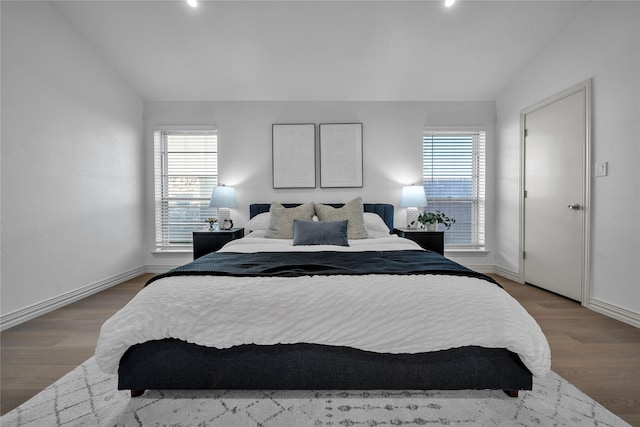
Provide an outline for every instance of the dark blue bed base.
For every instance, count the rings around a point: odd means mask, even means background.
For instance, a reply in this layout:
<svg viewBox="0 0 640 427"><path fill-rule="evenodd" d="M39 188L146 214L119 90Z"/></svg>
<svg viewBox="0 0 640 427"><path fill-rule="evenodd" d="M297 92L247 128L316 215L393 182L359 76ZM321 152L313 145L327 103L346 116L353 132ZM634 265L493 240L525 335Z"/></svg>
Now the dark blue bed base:
<svg viewBox="0 0 640 427"><path fill-rule="evenodd" d="M515 354L506 349L493 349L470 347L418 354L378 354L345 347L336 347L305 343L273 346L245 345L224 349L205 347L174 339L166 339L133 345L121 358L118 374L118 389L131 390L131 396L139 396L147 389L336 389L340 390L387 389L440 389L444 390L481 389L503 390L513 397L518 395L518 390L532 390L532 375ZM392 231L393 227L394 206L389 204L364 204L364 211L379 214ZM270 204L251 204L250 217L269 211ZM290 207L300 204L284 204ZM338 208L342 204L330 204Z"/></svg>

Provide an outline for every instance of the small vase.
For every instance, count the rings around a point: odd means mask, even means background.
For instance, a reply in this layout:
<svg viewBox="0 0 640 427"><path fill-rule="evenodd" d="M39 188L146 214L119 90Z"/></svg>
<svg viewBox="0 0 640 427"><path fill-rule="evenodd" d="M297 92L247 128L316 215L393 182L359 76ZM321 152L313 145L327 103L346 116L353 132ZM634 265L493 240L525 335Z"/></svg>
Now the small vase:
<svg viewBox="0 0 640 427"><path fill-rule="evenodd" d="M436 231L437 229L437 223L431 223L427 225L427 231Z"/></svg>

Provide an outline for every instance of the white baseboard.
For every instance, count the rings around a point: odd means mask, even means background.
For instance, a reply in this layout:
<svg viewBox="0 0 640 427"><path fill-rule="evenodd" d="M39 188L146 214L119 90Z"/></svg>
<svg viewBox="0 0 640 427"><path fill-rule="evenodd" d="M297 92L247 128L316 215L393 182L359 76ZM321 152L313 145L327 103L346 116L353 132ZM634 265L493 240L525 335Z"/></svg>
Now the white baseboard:
<svg viewBox="0 0 640 427"><path fill-rule="evenodd" d="M590 298L588 308L594 311L617 320L640 329L640 314L623 308L600 300L594 298Z"/></svg>
<svg viewBox="0 0 640 427"><path fill-rule="evenodd" d="M507 279L514 281L518 283L522 283L519 278L518 273L514 272L498 266L492 265L468 265L467 268L469 268L480 273L487 274L496 274L501 276Z"/></svg>
<svg viewBox="0 0 640 427"><path fill-rule="evenodd" d="M491 273L495 273L495 267L491 265L466 265L466 267L477 272L485 274Z"/></svg>
<svg viewBox="0 0 640 427"><path fill-rule="evenodd" d="M145 267L139 267L108 278L85 286L16 311L0 316L0 330L4 330L67 305L101 291L109 288L145 273Z"/></svg>
<svg viewBox="0 0 640 427"><path fill-rule="evenodd" d="M504 268L499 266L495 266L494 268L494 272L499 275L505 278L513 281L518 283L522 283L518 273Z"/></svg>

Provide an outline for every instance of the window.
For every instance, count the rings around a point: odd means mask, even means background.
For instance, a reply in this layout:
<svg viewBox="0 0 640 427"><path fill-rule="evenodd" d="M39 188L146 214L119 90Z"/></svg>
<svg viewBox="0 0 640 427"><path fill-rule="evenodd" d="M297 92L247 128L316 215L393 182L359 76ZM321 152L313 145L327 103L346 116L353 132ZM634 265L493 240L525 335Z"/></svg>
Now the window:
<svg viewBox="0 0 640 427"><path fill-rule="evenodd" d="M486 136L484 131L468 132L437 132L425 131L423 138L423 184L428 202L427 211L439 211L456 220L455 224L445 233L445 244L450 248L480 248L484 246L485 230L485 142Z"/></svg>
<svg viewBox="0 0 640 427"><path fill-rule="evenodd" d="M217 184L217 133L213 131L155 131L154 138L155 211L156 249L165 249L192 246L192 231L201 230L205 224L206 217L218 215L216 209L208 207L212 191Z"/></svg>

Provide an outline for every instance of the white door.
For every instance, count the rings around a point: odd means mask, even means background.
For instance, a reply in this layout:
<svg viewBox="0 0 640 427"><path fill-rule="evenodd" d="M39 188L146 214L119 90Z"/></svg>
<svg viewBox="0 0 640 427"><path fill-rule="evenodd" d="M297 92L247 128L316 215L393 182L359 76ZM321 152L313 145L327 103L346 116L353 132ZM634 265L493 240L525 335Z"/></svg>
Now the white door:
<svg viewBox="0 0 640 427"><path fill-rule="evenodd" d="M532 284L578 301L582 301L586 257L585 234L587 187L586 159L587 155L587 97L586 88L559 96L524 113L524 239L523 265L525 282Z"/></svg>

